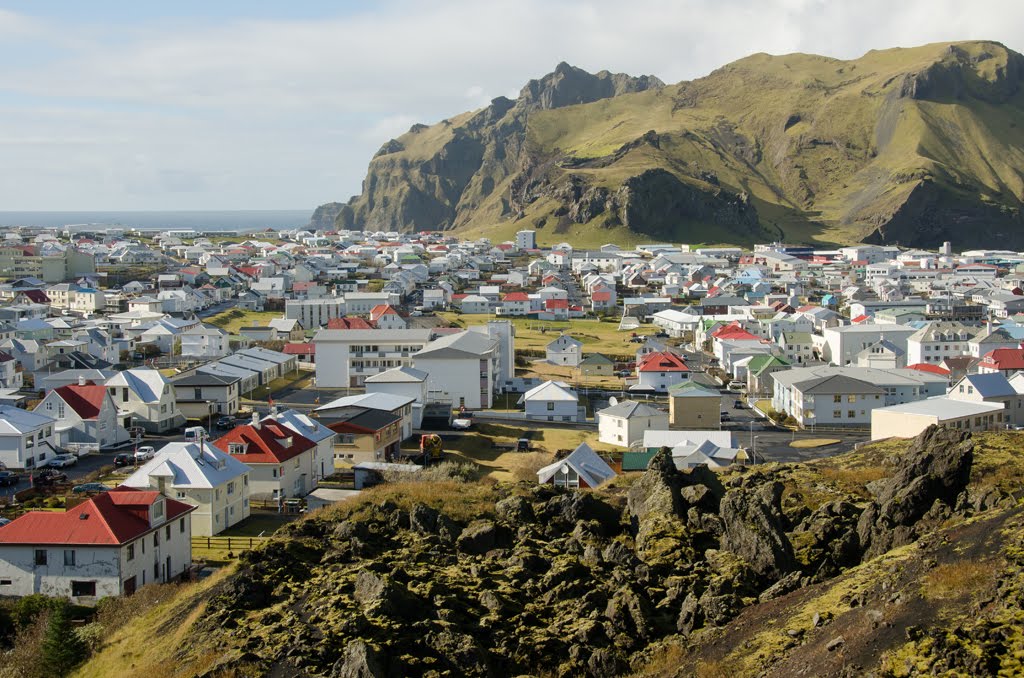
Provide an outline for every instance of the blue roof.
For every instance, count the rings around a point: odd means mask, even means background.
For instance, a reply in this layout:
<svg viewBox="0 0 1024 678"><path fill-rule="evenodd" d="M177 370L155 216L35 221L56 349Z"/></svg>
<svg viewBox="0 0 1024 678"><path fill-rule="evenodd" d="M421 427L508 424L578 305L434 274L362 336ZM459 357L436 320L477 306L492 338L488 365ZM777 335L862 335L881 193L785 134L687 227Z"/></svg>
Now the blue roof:
<svg viewBox="0 0 1024 678"><path fill-rule="evenodd" d="M989 373L985 374L975 374L965 376L964 379L969 382L982 397L999 397L1016 395L1016 391L1009 383L1006 377L1001 373Z"/></svg>

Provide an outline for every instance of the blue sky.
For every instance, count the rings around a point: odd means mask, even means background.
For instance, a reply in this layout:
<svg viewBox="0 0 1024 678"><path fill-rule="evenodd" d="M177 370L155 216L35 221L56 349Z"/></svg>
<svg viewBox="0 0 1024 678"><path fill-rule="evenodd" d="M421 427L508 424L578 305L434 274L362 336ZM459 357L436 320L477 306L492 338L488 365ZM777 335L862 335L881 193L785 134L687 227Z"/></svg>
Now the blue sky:
<svg viewBox="0 0 1024 678"><path fill-rule="evenodd" d="M750 52L812 52L847 58L871 49L943 40L987 38L1024 48L1024 4L1016 0L990 0L982 13L960 0L714 0L522 0L410 2L126 1L0 2L0 197L0 210L312 209L321 202L346 199L358 191L370 157L383 142L417 122L432 122L482 105L497 95L513 96L528 79L541 76L563 60L587 69L658 75L668 83L696 77Z"/></svg>

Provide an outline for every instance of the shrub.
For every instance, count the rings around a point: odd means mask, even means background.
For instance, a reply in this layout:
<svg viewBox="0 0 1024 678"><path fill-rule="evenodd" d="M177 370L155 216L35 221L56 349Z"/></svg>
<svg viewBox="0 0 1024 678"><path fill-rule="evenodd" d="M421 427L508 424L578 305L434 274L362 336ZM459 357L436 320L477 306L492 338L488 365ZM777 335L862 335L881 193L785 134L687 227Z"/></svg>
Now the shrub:
<svg viewBox="0 0 1024 678"><path fill-rule="evenodd" d="M87 657L87 649L78 636L72 629L69 618L67 605L62 602L54 607L50 614L40 649L42 667L48 675L62 677L67 675Z"/></svg>

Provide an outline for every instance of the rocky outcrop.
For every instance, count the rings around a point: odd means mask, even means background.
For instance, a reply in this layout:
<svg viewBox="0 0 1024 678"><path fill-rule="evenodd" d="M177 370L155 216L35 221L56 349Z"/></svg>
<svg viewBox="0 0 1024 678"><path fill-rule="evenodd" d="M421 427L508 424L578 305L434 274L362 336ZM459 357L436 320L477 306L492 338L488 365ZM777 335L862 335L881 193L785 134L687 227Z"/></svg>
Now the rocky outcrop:
<svg viewBox="0 0 1024 678"><path fill-rule="evenodd" d="M867 558L918 539L923 530L946 517L957 502L958 495L967 487L972 466L974 445L970 432L950 428L931 426L915 438L904 456L896 473L883 487L876 498L860 516L857 529L860 545Z"/></svg>
<svg viewBox="0 0 1024 678"><path fill-rule="evenodd" d="M636 77L620 73L614 74L604 71L592 74L563 62L558 64L553 72L539 79L529 81L519 94L518 105L525 110L540 109L553 109L573 105L589 103L619 95L664 87L664 83L656 77L648 75Z"/></svg>
<svg viewBox="0 0 1024 678"><path fill-rule="evenodd" d="M785 532L782 511L780 502L783 489L781 482L771 481L761 484L753 484L746 478L746 484L729 490L722 499L720 513L724 528L722 539L722 548L733 553L750 565L754 572L766 580L775 581L797 568L791 544Z"/></svg>
<svg viewBox="0 0 1024 678"><path fill-rule="evenodd" d="M338 216L345 207L344 203L333 202L321 205L316 208L310 219L309 228L315 231L332 231L335 227L335 222Z"/></svg>

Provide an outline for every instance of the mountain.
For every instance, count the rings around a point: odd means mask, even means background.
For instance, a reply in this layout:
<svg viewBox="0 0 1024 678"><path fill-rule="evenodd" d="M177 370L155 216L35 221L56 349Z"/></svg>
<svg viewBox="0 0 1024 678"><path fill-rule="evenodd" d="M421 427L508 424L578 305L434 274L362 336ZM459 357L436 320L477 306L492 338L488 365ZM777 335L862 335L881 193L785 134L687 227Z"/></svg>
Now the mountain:
<svg viewBox="0 0 1024 678"><path fill-rule="evenodd" d="M1022 671L1024 607L1024 514L1017 500L1024 471L1019 449L1023 434L1008 431L976 434L933 426L914 440L887 440L848 454L804 464L767 464L715 473L706 468L678 472L667 448L655 456L646 472L592 492L526 483L488 483L427 480L384 485L298 521L211 578L188 586L146 586L129 599L109 602L92 634L94 655L76 674L84 676L165 675L170 661L176 676L460 676L569 675L575 676L1014 675Z"/></svg>
<svg viewBox="0 0 1024 678"><path fill-rule="evenodd" d="M1024 57L995 42L974 41L875 51L850 61L804 54L751 56L725 66L700 79L667 86L652 76L634 77L604 72L593 75L563 63L551 74L527 84L515 101L499 97L484 109L461 114L430 126L418 125L382 146L371 162L360 195L334 207L337 227L388 230L452 229L467 235L507 239L518 229L535 228L542 243L568 240L583 244L653 240L745 243L768 239L829 243L865 242L921 246L981 244L1024 247L1021 206L1024 195Z"/></svg>

